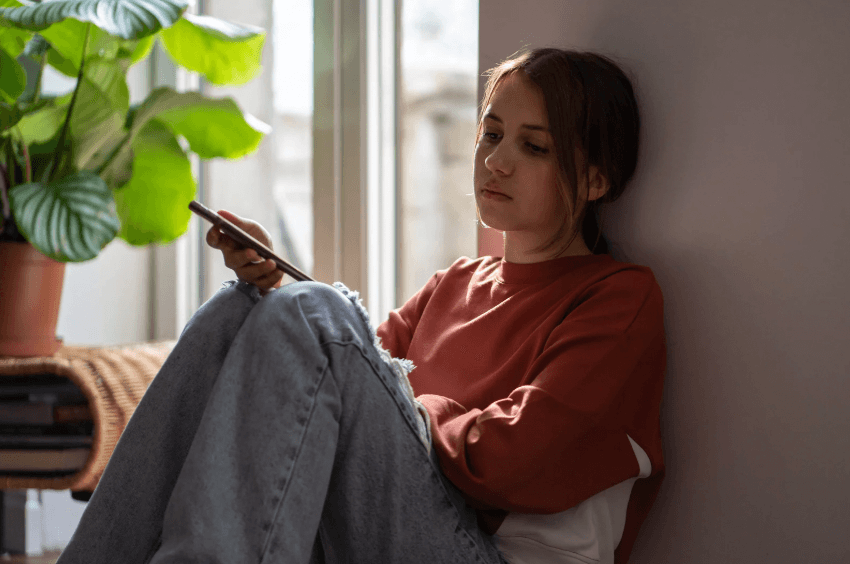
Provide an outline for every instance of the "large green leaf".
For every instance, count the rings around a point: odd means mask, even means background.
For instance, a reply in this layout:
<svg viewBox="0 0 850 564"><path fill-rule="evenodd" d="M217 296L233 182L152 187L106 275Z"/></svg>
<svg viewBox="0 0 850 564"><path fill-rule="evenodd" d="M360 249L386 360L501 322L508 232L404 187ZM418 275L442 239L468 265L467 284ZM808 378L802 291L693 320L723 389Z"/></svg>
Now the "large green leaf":
<svg viewBox="0 0 850 564"><path fill-rule="evenodd" d="M69 125L70 138L67 142L71 149L74 166L78 170L92 170L98 167L106 157L129 133L124 127L129 104L129 92L120 60L106 61L93 57L87 62L83 78L80 82L78 95ZM28 111L18 125L26 143L44 143L57 136L66 119L72 92L61 96L41 101L44 106L36 111ZM111 177L109 183L111 188L117 187L116 178Z"/></svg>
<svg viewBox="0 0 850 564"><path fill-rule="evenodd" d="M200 16L186 13L175 25L160 32L159 36L166 50L176 63L188 69L202 74L209 82L219 85L233 85L244 84L256 76L261 70L261 54L266 33L262 28L251 26L239 25L209 16Z"/></svg>
<svg viewBox="0 0 850 564"><path fill-rule="evenodd" d="M22 53L27 43L33 34L25 30L18 30L4 27L0 24L0 48L6 51L14 57L16 57Z"/></svg>
<svg viewBox="0 0 850 564"><path fill-rule="evenodd" d="M80 81L78 94L69 125L72 140L73 156L75 167L80 170L88 168L96 155L115 146L127 133L124 126L129 105L129 93L123 69L119 61L110 61L90 58L85 67L83 80Z"/></svg>
<svg viewBox="0 0 850 564"><path fill-rule="evenodd" d="M0 102L0 133L19 123L23 115L20 109L15 105L8 105Z"/></svg>
<svg viewBox="0 0 850 564"><path fill-rule="evenodd" d="M73 68L72 76L76 76L83 53L82 53L87 27L89 28L89 39L87 54L95 54L102 58L114 58L117 54L119 48L118 39L111 36L106 32L90 24L73 19L66 19L52 25L40 33L57 52L48 59L53 67L57 61L68 61L57 69L67 74L67 64Z"/></svg>
<svg viewBox="0 0 850 564"><path fill-rule="evenodd" d="M85 107L99 105L108 105L112 110L116 110L124 114L128 111L130 96L124 69L120 60L107 60L96 57L90 57L86 63L81 87L88 85L98 90L86 93L79 91L77 102L78 107Z"/></svg>
<svg viewBox="0 0 850 564"><path fill-rule="evenodd" d="M66 116L67 112L67 104L64 106L51 104L37 111L24 116L20 121L18 125L24 141L28 145L32 143L44 143L58 134Z"/></svg>
<svg viewBox="0 0 850 564"><path fill-rule="evenodd" d="M87 170L97 171L100 176L112 190L123 188L131 179L133 174L134 151L131 144L126 142L128 136L124 135L112 139L99 150L86 165Z"/></svg>
<svg viewBox="0 0 850 564"><path fill-rule="evenodd" d="M14 57L17 57L23 50L32 33L26 30L21 30L4 26L1 18L0 21L0 48L5 50ZM16 0L0 0L0 8L22 7L22 4Z"/></svg>
<svg viewBox="0 0 850 564"><path fill-rule="evenodd" d="M49 27L41 33L54 49L48 55L48 61L53 67L68 75L76 78L82 56L82 50L85 40L86 28L89 24L72 19L66 19ZM126 40L109 34L92 25L89 30L89 42L87 50L87 58L93 55L102 60L128 59L128 64L134 64L147 56L151 49L155 40L155 35L148 36L138 40Z"/></svg>
<svg viewBox="0 0 850 564"><path fill-rule="evenodd" d="M155 42L155 36L152 35L136 41L122 41L122 47L127 53L130 59L131 65L135 64L146 58L150 53ZM119 51L119 57L123 54Z"/></svg>
<svg viewBox="0 0 850 564"><path fill-rule="evenodd" d="M0 48L0 97L10 104L13 104L24 91L26 84L26 74L22 66L8 53L4 49Z"/></svg>
<svg viewBox="0 0 850 564"><path fill-rule="evenodd" d="M169 243L186 232L191 214L188 208L189 202L194 199L197 187L192 174L190 162L174 135L162 124L153 119L135 137L133 148L135 154L132 180L114 194L117 212L121 220L121 230L118 236L133 245L140 246L152 243Z"/></svg>
<svg viewBox="0 0 850 564"><path fill-rule="evenodd" d="M70 59L63 56L60 52L53 48L50 48L47 53L47 63L56 70L69 77L76 79L78 75L79 59L75 62Z"/></svg>
<svg viewBox="0 0 850 564"><path fill-rule="evenodd" d="M23 28L34 31L44 30L54 24L69 18L91 23L110 34L126 39L137 39L156 33L161 29L169 27L179 20L188 5L188 0L52 0L52 1L15 8L0 8L0 24L5 19Z"/></svg>
<svg viewBox="0 0 850 564"><path fill-rule="evenodd" d="M92 259L98 255L101 249L113 240L120 227L112 194L104 182L95 174L88 172L77 172L50 184L32 183L20 185L9 191L10 201L16 225L25 238L41 253L56 260L66 262L79 262Z"/></svg>
<svg viewBox="0 0 850 564"><path fill-rule="evenodd" d="M249 114L243 114L236 103L230 98L214 99L206 97L196 92L179 93L166 86L153 91L137 109L133 116L131 135L150 120L155 118L166 124L173 132L186 138L192 151L204 158L223 157L233 159L240 158L256 150L263 136L271 131L271 127Z"/></svg>
<svg viewBox="0 0 850 564"><path fill-rule="evenodd" d="M127 133L123 126L124 120L120 114L112 113L103 120L89 128L78 132L72 135L71 149L74 167L79 170L95 170L115 147L126 139Z"/></svg>

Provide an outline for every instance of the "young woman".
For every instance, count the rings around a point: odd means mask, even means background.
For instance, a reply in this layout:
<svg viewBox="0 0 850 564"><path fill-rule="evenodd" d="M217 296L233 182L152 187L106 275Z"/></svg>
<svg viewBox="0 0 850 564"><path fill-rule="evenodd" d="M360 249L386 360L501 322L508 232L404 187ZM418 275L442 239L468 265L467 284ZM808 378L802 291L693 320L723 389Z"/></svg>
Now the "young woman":
<svg viewBox="0 0 850 564"><path fill-rule="evenodd" d="M237 276L195 313L127 426L73 538L58 564L215 562L494 563L626 562L640 527L658 491L663 474L659 414L666 355L662 293L650 269L612 259L595 221L599 203L616 201L636 170L640 115L630 81L617 65L602 55L541 48L515 56L491 71L482 107L474 159L474 185L479 220L504 233L504 257L460 258L433 278L375 330L356 293L343 286L301 281L281 287L282 273L213 228L206 238ZM271 247L270 236L257 222L220 212Z"/></svg>

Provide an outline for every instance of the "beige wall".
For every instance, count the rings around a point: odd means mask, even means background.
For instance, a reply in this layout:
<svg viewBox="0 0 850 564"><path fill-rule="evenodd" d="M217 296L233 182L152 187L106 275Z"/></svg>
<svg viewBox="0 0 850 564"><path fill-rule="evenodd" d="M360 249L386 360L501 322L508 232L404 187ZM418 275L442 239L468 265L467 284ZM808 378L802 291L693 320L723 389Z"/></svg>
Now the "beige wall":
<svg viewBox="0 0 850 564"><path fill-rule="evenodd" d="M606 236L615 244L615 259L651 266L664 292L669 361L662 417L668 477L634 551L633 563L672 564L846 562L850 556L850 486L848 480L850 441L850 315L848 249L850 121L848 68L850 3L839 1L714 0L710 2L644 1L481 0L480 59L482 71L526 44L602 50L636 71L643 110L642 154L636 178L621 200L603 212Z"/></svg>

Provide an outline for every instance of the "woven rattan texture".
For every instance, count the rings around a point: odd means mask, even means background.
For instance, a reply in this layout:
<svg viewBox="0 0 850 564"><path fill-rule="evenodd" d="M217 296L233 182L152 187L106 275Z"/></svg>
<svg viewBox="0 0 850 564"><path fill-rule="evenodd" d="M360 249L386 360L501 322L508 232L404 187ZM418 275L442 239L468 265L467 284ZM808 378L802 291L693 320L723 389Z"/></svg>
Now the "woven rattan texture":
<svg viewBox="0 0 850 564"><path fill-rule="evenodd" d="M94 421L94 431L92 451L84 467L77 473L61 477L35 477L0 475L0 489L44 489L84 491L93 491L99 480L122 432L146 390L176 343L174 340L168 340L109 347L62 346L52 357L0 357L0 379L10 375L55 374L67 377L81 389L87 398Z"/></svg>

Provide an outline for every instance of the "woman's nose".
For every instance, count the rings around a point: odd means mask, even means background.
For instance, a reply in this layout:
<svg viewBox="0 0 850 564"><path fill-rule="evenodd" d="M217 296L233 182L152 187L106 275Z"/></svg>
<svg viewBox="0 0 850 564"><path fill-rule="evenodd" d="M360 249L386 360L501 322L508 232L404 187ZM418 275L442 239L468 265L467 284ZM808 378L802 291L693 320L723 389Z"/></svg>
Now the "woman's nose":
<svg viewBox="0 0 850 564"><path fill-rule="evenodd" d="M499 143L494 149L485 159L485 165L491 172L505 174L509 173L512 165L510 155L507 154L503 144Z"/></svg>

